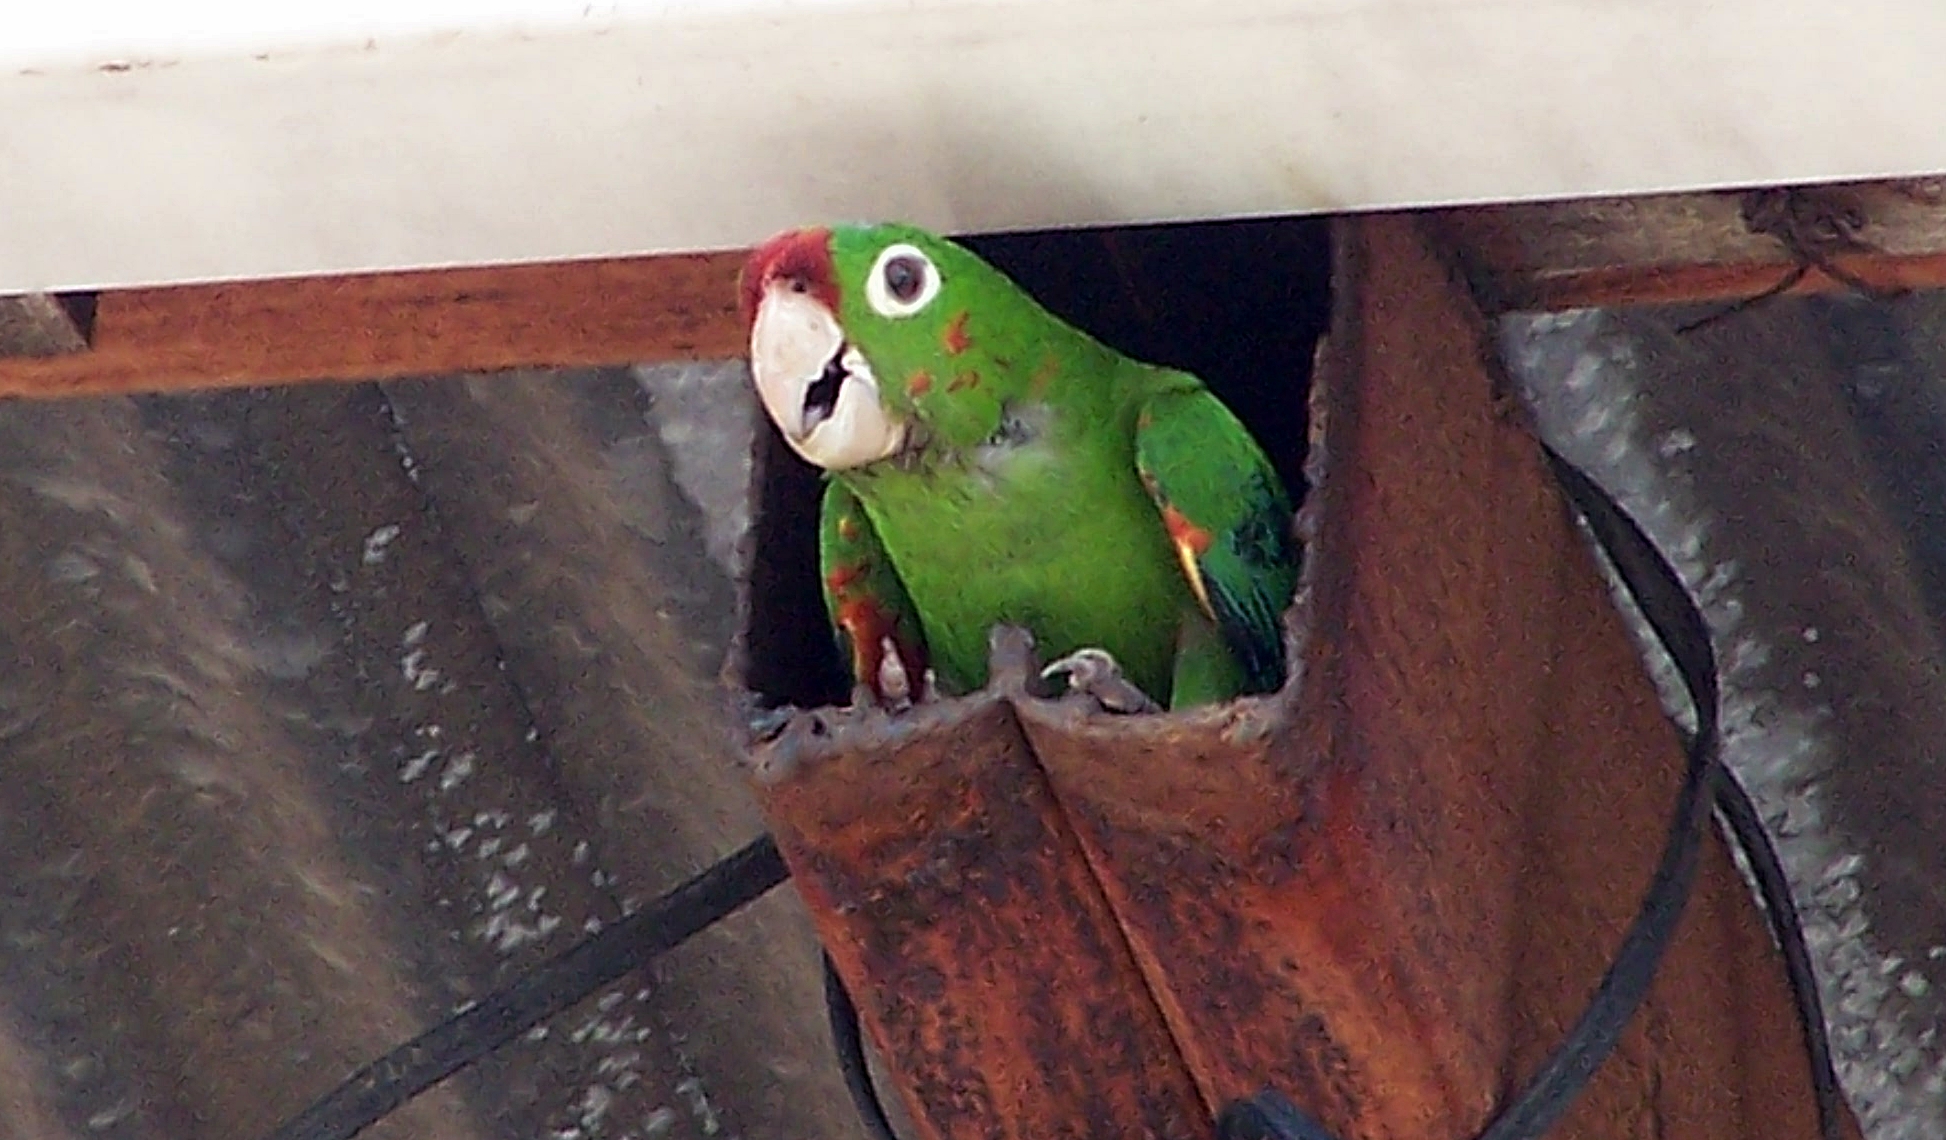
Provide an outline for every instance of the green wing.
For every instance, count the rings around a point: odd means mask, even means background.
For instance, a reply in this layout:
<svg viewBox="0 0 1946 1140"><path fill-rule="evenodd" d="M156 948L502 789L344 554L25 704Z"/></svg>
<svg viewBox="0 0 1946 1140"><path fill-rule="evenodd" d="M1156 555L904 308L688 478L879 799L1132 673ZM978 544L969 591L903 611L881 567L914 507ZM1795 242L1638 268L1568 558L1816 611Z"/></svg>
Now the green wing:
<svg viewBox="0 0 1946 1140"><path fill-rule="evenodd" d="M1160 392L1146 402L1137 421L1136 460L1143 483L1156 503L1194 594L1206 615L1212 619L1243 672L1248 692L1269 692L1283 685L1286 666L1281 616L1296 589L1297 556L1288 497L1271 465L1245 427L1221 402L1199 385Z"/></svg>
<svg viewBox="0 0 1946 1140"><path fill-rule="evenodd" d="M835 480L828 482L821 508L820 551L823 594L855 687L866 686L883 702L917 696L925 676L928 658L918 616L891 561L857 498ZM887 681L895 674L886 668L888 654L893 654L905 674L905 693L887 692Z"/></svg>

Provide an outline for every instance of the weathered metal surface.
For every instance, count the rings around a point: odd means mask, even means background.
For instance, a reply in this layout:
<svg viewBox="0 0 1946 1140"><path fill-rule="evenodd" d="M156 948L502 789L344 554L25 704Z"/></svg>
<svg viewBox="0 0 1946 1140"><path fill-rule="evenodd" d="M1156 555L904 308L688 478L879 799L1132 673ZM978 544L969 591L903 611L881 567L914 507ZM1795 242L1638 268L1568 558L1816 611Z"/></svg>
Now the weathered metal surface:
<svg viewBox="0 0 1946 1140"><path fill-rule="evenodd" d="M1347 1136L1473 1135L1509 1088L1542 1060L1578 1013L1636 907L1659 849L1681 770L1680 752L1524 425L1497 387L1481 319L1409 219L1353 221L1341 229L1339 315L1324 349L1304 595L1294 613L1301 671L1281 697L1168 725L1080 715L1066 706L1026 705L1021 717L1210 1099L1219 1101L1272 1083L1290 1090ZM1791 1003L1761 920L1719 844L1712 844L1686 923L1646 1009L1556 1134L1563 1137L1813 1137L1817 1126Z"/></svg>
<svg viewBox="0 0 1946 1140"><path fill-rule="evenodd" d="M1764 810L1792 880L1819 968L1841 1074L1869 1134L1877 1140L1925 1140L1946 1134L1946 1056L1937 1030L1946 1018L1946 847L1941 755L1946 736L1946 589L1941 441L1946 435L1945 307L1937 294L1876 302L1861 298L1778 300L1681 334L1677 329L1714 311L1701 307L1511 319L1504 332L1506 351L1555 445L1600 476L1647 526L1695 590L1720 646L1726 707L1726 759Z"/></svg>
<svg viewBox="0 0 1946 1140"><path fill-rule="evenodd" d="M930 707L887 722L870 714L803 714L755 753L759 789L780 847L921 1133L932 1140L980 1137L1120 1137L1175 1140L1209 1136L1213 1127L1082 854L1004 700L984 695ZM870 732L876 746L850 747Z"/></svg>
<svg viewBox="0 0 1946 1140"><path fill-rule="evenodd" d="M0 951L11 1030L33 1057L22 1077L72 1134L141 1137L247 1136L267 1129L303 1095L491 977L468 938L394 939L413 911L433 915L438 891L421 876L412 809L374 791L396 788L397 760L377 737L370 691L352 685L319 589L292 596L273 556L281 537L242 502L210 514L172 482L170 467L215 471L239 459L234 428L173 436L144 406L118 403L10 406L2 418L0 573L6 575L7 714L4 873L9 883ZM461 1098L446 1093L414 1107L390 1126L389 1135L490 1136ZM398 674L390 645L377 685Z"/></svg>
<svg viewBox="0 0 1946 1140"><path fill-rule="evenodd" d="M729 571L689 544L699 513L667 478L668 455L628 373L437 387L412 405L470 435L465 448L519 477L495 483L426 430L409 440L373 386L0 407L0 638L9 665L0 686L0 876L0 1133L22 1136L248 1140L366 1061L708 861L756 828L724 734L714 677L728 622L683 625L729 592ZM706 946L600 994L384 1122L373 1135L399 1138L846 1137L854 1126L817 1017L816 945L787 895L729 925ZM663 520L664 558L647 559L616 516ZM542 449L512 425L558 434Z"/></svg>
<svg viewBox="0 0 1946 1140"><path fill-rule="evenodd" d="M1639 904L1666 830L1682 768L1681 752L1589 555L1496 368L1486 322L1412 219L1384 216L1343 223L1338 244L1340 293L1317 394L1305 585L1291 618L1299 665L1282 694L1170 718L1114 718L1032 698L1007 675L968 702L900 717L828 713L797 721L759 760L774 767L762 793L826 938L865 1000L894 1003L867 1018L906 1092L947 1136L1014 1128L1002 1105L941 1094L931 1082L961 1057L1000 1067L1051 1063L1022 1048L1018 1006L976 979L996 946L1037 939L1077 908L1047 903L1027 917L1016 898L1064 874L1046 865L964 855L1009 830L991 821L992 781L1005 778L1015 812L1036 804L1034 772L1044 772L1078 841L1044 847L1041 860L1084 860L1127 941L1094 946L1097 986L1118 975L1104 966L1132 955L1206 1104L1278 1086L1347 1137L1471 1135L1552 1049L1582 1009ZM1788 987L1761 917L1720 842L1711 837L1685 922L1643 1011L1556 1132L1574 1140L1690 1135L1731 1138L1815 1137L1818 1123ZM1045 1014L1066 1025L1071 1004L1102 997L1069 983ZM1090 978L1071 949L1039 968ZM1013 1042L1012 1061L990 1060L967 1043ZM1056 1086L1066 1059L1015 1084ZM914 985L916 972L957 984ZM940 867L962 868L944 890Z"/></svg>
<svg viewBox="0 0 1946 1140"><path fill-rule="evenodd" d="M79 352L89 347L85 332L73 313L53 294L0 295L0 358L46 358Z"/></svg>
<svg viewBox="0 0 1946 1140"><path fill-rule="evenodd" d="M824 800L844 796L847 826L888 843L924 846L928 837L895 803L914 772L926 771L929 780L968 779L951 748L936 743L902 751L917 724L974 732L977 718L965 710L914 718L864 746L876 764L817 748L824 761L786 765L799 775L767 780L763 798L805 888L821 901L827 939L862 1003L916 1000L890 955L855 963L844 948L864 938L903 939L904 971L922 967L956 980L957 988L936 997L931 1020L992 1027L993 1038L979 1040L982 1071L1016 1074L1015 1083L1038 1090L1019 1120L994 1108L929 1100L909 1068L907 1090L936 1128L1026 1134L1074 1134L1076 1115L1120 1098L1128 1118L1152 1128L1159 1117L1138 1101L1157 1077L1142 1070L1142 1054L1173 1055L1174 1047L1142 1028L1143 1051L1117 1044L1114 1056L1074 1051L1095 1048L1093 1033L1075 1036L1072 1019L1041 1033L1069 1033L1072 1048L1023 1055L998 1049L998 1042L1027 1040L1016 993L989 1011L962 958L995 959L997 939L1012 973L1051 969L1064 1018L1077 1002L1147 1004L1117 934L1102 935L1095 889L1076 886L1082 865L1049 868L1046 849L1018 868L995 853L992 866L1024 878L1012 891L1033 892L1052 875L1071 904L1045 916L1015 900L1006 913L987 919L958 914L982 900L942 898L935 905L957 908L939 919L943 930L978 923L976 936L949 938L878 932L872 917L840 907L826 881L833 865L889 894L910 893L880 852L865 853L857 836L838 837L809 827L834 815ZM1144 356L1193 368L1219 385L1256 423L1277 429L1276 459L1295 484L1301 455L1303 410L1286 396L1301 387L1323 302L1322 229L1258 222L1214 227L1194 233L1154 230L981 239L980 251L1026 283L1050 309ZM758 435L753 549L735 674L761 703L811 706L841 701L846 694L817 587L814 520L818 477L767 431ZM1240 296L1225 290L1241 266L1270 254L1285 268L1272 286ZM1011 719L986 724L976 746L1006 757L1005 769L1024 762ZM1078 1064L1095 1064L1090 1099L1065 1106L1045 1098L1072 1087ZM1043 818L1032 826L1049 830L1071 861L1080 857L1065 822ZM945 1051L928 1039L913 1062L923 1075L945 1064ZM1044 797L1040 777L1009 776ZM896 1067L903 1048L878 1038ZM983 833L975 843L983 852L998 839ZM1045 955L1024 950L1045 940L1052 949ZM1023 1077L1022 1064L1054 1066ZM1208 1128L1207 1110L1197 1106L1198 1129ZM887 786L848 786L870 776ZM947 785L931 795L964 794ZM866 889L852 882L844 899ZM828 860L813 865L807 849ZM991 926L1012 921L1011 933Z"/></svg>
<svg viewBox="0 0 1946 1140"><path fill-rule="evenodd" d="M1432 212L1433 223L1457 246L1492 304L1535 311L1748 298L1785 284L1800 292L1844 292L1860 281L1885 292L1946 286L1946 179L1938 176L1800 187L1598 198L1476 206ZM1808 260L1810 269L1795 284L1784 280Z"/></svg>
<svg viewBox="0 0 1946 1140"><path fill-rule="evenodd" d="M678 879L747 834L749 793L714 765L729 765L709 693L738 525L743 439L700 413L748 410L734 368L667 371L650 380L647 403L619 375L511 377L354 389L0 407L0 642L10 661L0 685L0 871L13 886L0 907L0 1131L40 1138L250 1136L360 1062L574 937L571 928ZM1770 801L1811 914L1849 1085L1880 1140L1929 1140L1939 1134L1936 1034L1941 902L1931 844L1942 570L1936 539L1938 302L1916 298L1887 305L1770 305L1683 339L1668 329L1695 314L1546 318L1543 330L1622 322L1536 382L1575 397L1559 422L1587 428L1584 461L1612 473L1697 582L1726 643L1732 759ZM459 1077L378 1130L380 1136L855 1136L856 1127L830 1068L815 998L815 947L783 892L636 984L599 997L484 1071ZM1734 1101L1784 1123L1799 1078L1794 1030L1749 1022L1753 1046L1789 1041L1773 1071L1707 1058L1660 1069L1631 1037L1619 1100ZM1584 897L1536 865L1518 885L1521 976L1541 987L1556 960L1544 942L1584 916L1611 933L1640 887ZM1506 810L1547 829L1531 850L1602 857L1617 801L1564 774ZM1652 1043L1735 1012L1738 990L1704 987L1663 1003L1637 1031ZM1690 916L1768 978L1768 955L1734 892ZM1508 1023L1519 1053L1493 1070L1503 1091L1562 1030L1552 1013ZM455 833L554 804L542 842ZM1199 325L1234 311L1235 278L1185 284ZM773 658L775 673L802 673L830 643L809 593L798 657ZM486 936L498 912L497 934L561 917L542 939L502 956ZM1594 975L1577 964L1548 1009L1574 1009ZM509 856L529 871L512 898L488 869ZM1424 552L1400 549L1369 575L1412 573ZM1548 755L1571 758L1599 734L1550 737ZM451 746L428 760L416 730L436 724ZM447 764L471 751L473 771L437 795ZM1430 884L1427 907L1487 907ZM1408 628L1400 640L1449 645L1443 625ZM1404 483L1389 471L1366 488L1384 506ZM1415 514L1432 535L1459 525L1448 513ZM1500 848L1464 847L1459 862L1507 856ZM1184 263L1164 256L1149 271L1167 279ZM1245 833L1201 822L1215 844ZM1422 783L1457 777L1443 760Z"/></svg>
<svg viewBox="0 0 1946 1140"><path fill-rule="evenodd" d="M655 896L762 830L762 820L747 790L727 693L718 676L735 623L734 552L743 535L734 509L710 509L726 491L740 503L749 479L750 399L740 367L681 374L525 373L388 384L386 395L430 512L448 533L551 762L549 776L562 796L588 811L588 837L626 905ZM857 1124L831 1059L822 1013L816 943L800 905L789 891L781 891L657 965L645 1006L678 1047L676 1081L710 1106L702 1121L749 1137L850 1136Z"/></svg>

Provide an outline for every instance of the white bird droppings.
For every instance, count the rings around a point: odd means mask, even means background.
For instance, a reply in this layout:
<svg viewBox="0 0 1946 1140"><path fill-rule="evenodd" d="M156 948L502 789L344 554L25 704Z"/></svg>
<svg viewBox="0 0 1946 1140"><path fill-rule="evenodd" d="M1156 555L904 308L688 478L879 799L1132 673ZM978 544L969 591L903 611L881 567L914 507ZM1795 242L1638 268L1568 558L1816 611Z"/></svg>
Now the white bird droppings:
<svg viewBox="0 0 1946 1140"><path fill-rule="evenodd" d="M362 561L365 565L376 565L384 561L388 548L402 533L402 527L397 524L386 524L375 529L368 535L363 544Z"/></svg>
<svg viewBox="0 0 1946 1140"><path fill-rule="evenodd" d="M426 750L406 761L400 768L399 778L401 783L412 783L425 776L433 763L441 755L440 750L435 748Z"/></svg>
<svg viewBox="0 0 1946 1140"><path fill-rule="evenodd" d="M469 751L452 758L440 775L438 787L440 792L450 792L462 784L475 770L476 754Z"/></svg>

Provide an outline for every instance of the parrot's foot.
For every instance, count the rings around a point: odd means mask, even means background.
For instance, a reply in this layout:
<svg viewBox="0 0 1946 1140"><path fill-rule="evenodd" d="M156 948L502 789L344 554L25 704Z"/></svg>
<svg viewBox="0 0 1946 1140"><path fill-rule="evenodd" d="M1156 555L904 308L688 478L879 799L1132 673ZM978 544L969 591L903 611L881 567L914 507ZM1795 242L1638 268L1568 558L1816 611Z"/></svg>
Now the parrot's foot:
<svg viewBox="0 0 1946 1140"><path fill-rule="evenodd" d="M1161 712L1160 706L1124 675L1118 662L1106 650L1085 646L1045 666L1041 671L1043 680L1066 675L1068 694L1090 697L1107 712L1129 714Z"/></svg>

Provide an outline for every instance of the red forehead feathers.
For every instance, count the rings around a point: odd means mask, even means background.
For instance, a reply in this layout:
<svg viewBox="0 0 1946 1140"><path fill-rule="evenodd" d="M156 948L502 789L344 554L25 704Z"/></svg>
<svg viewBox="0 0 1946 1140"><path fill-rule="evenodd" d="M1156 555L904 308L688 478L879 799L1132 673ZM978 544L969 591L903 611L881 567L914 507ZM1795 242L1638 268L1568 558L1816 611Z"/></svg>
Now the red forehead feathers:
<svg viewBox="0 0 1946 1140"><path fill-rule="evenodd" d="M839 306L839 292L830 253L830 232L821 228L808 228L784 232L770 239L754 250L744 267L740 282L740 300L742 319L747 330L754 321L757 308L768 286L779 279L794 282L836 313Z"/></svg>

